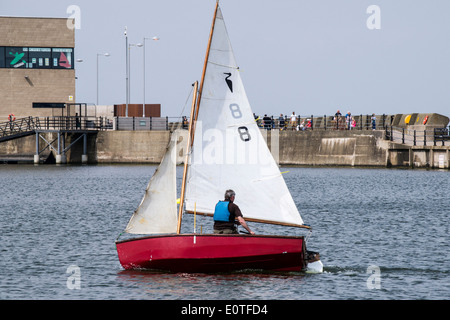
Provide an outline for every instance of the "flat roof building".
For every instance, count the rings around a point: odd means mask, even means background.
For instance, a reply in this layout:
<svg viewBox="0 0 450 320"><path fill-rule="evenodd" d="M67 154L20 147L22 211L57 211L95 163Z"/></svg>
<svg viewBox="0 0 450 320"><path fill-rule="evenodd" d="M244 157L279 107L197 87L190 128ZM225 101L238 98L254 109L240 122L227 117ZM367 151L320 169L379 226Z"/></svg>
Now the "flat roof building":
<svg viewBox="0 0 450 320"><path fill-rule="evenodd" d="M75 103L75 63L74 59L75 39L75 30L69 27L68 18L40 18L18 17L0 17L0 74L0 121L6 121L9 114L14 114L16 118L32 116L42 117L67 115L65 105L69 103Z"/></svg>

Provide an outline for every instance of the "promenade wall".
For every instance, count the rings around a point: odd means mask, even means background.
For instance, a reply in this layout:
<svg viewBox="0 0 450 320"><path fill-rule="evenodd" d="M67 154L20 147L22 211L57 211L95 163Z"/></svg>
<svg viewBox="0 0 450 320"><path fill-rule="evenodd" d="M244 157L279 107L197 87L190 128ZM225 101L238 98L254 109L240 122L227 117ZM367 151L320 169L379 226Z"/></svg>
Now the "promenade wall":
<svg viewBox="0 0 450 320"><path fill-rule="evenodd" d="M352 130L348 131L316 130L302 132L290 130L261 130L269 147L279 165L322 166L350 166L395 167L441 168L450 169L450 164L449 146L410 146L386 140L384 130ZM101 131L96 134L90 134L88 140L88 163L138 163L159 164L164 154L171 135L170 131ZM35 135L10 141L0 144L0 162L18 163L25 162L32 162L36 152ZM67 163L81 163L82 142L74 144L67 154ZM54 151L48 149L41 153L41 163L47 161L51 163L51 159L55 157ZM68 136L66 141L68 145L76 139L76 135ZM53 140L52 134L48 133L45 137L49 142ZM178 156L179 162L183 160L182 149ZM179 140L179 146L184 146L183 140Z"/></svg>
<svg viewBox="0 0 450 320"><path fill-rule="evenodd" d="M388 145L387 141L383 140L383 131L358 132L356 131L311 131L304 132L286 131L278 132L280 138L279 155L279 165L291 165L326 166L331 165L354 166L386 166L386 152ZM276 139L272 139L272 132L268 132L268 141L276 141Z"/></svg>

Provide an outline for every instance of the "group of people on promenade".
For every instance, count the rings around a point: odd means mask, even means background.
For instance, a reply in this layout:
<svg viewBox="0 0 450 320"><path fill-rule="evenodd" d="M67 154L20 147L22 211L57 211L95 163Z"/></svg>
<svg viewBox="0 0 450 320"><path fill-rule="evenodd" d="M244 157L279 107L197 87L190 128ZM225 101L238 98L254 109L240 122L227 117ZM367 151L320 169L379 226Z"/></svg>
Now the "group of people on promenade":
<svg viewBox="0 0 450 320"><path fill-rule="evenodd" d="M333 120L337 122L345 123L345 127L347 130L351 130L351 129L356 127L357 123L356 124L356 120L352 115L350 111L348 111L346 115L342 117L342 115L339 109L338 109L334 116ZM370 119L371 124L372 126L372 130L376 130L376 117L374 113L373 113Z"/></svg>
<svg viewBox="0 0 450 320"><path fill-rule="evenodd" d="M285 130L289 129L293 130L302 131L312 128L313 124L311 118L303 118L303 119L294 112L288 117L282 114L276 119L272 116L265 114L262 119L254 113L253 113L255 120L258 124L258 126L268 130L274 129ZM344 117L338 109L333 118L331 127L338 129L343 129L350 130L356 127L357 123L356 119L352 115L349 110ZM376 117L373 113L370 119L372 130L376 130Z"/></svg>
<svg viewBox="0 0 450 320"><path fill-rule="evenodd" d="M265 114L262 119L254 113L254 117L256 122L257 122L259 127L262 127L267 130L275 129L276 128L280 130L285 130L290 129L299 131L300 130L304 130L308 129L312 127L312 121L310 118L304 119L300 123L300 117L293 112L291 116L285 116L281 113L277 120L272 116Z"/></svg>
<svg viewBox="0 0 450 320"><path fill-rule="evenodd" d="M289 116L281 114L278 118L275 118L266 114L262 118L253 113L254 118L258 125L258 126L267 130L277 129L282 130L289 130L304 131L313 128L313 121L312 117L301 117L294 112ZM338 109L333 118L329 127L333 129L344 130L350 130L358 126L356 118L352 116L351 112L349 111L343 116L339 109ZM370 119L372 130L376 130L376 117L373 113ZM186 116L183 116L182 123L182 127L187 129L189 121ZM368 122L365 126L368 127Z"/></svg>

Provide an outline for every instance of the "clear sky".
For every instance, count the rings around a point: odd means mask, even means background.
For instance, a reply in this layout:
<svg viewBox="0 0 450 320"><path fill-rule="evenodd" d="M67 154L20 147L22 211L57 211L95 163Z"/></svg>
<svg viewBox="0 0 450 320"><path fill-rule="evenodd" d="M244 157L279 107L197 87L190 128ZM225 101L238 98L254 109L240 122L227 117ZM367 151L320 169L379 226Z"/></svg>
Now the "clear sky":
<svg viewBox="0 0 450 320"><path fill-rule="evenodd" d="M296 114L317 116L334 114L338 108L344 113L350 111L354 114L430 113L435 112L450 116L450 0L221 0L220 4L250 103L255 114ZM98 53L110 53L109 57L99 57L99 105L125 103L126 92L125 45L124 27L128 27L128 41L133 44L142 43L144 38L160 37L159 41L146 40L146 103L161 103L163 116L176 117L189 114L191 85L195 80L200 80L215 0L140 0L116 1L82 0L32 0L12 1L0 0L0 16L72 17L76 12L67 9L72 5L78 6L80 27L75 32L76 43L75 58L84 61L75 65L77 79L76 102L96 103L97 97L96 62ZM131 47L131 84L130 103L143 103L143 48ZM381 12L367 11L370 5L377 5ZM379 28L370 30L368 23Z"/></svg>

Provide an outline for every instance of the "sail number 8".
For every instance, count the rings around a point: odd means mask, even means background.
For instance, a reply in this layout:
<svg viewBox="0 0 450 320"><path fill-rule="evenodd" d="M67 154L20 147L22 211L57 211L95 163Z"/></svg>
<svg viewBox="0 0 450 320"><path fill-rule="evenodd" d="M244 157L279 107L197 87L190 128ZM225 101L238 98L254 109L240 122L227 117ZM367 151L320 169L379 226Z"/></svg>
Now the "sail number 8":
<svg viewBox="0 0 450 320"><path fill-rule="evenodd" d="M238 119L242 117L242 113L238 104L234 103L232 105L231 103L229 107L231 112L233 118Z"/></svg>
<svg viewBox="0 0 450 320"><path fill-rule="evenodd" d="M248 128L244 126L240 126L242 127L238 127L238 132L242 141L247 142L251 140L251 137L248 131ZM230 107L231 114L233 118L238 119L242 118L242 113L238 104L234 103L232 104L230 104L229 109Z"/></svg>
<svg viewBox="0 0 450 320"><path fill-rule="evenodd" d="M238 128L238 130L239 134L242 141L246 142L251 140L251 137L248 131L248 128L244 126L242 126Z"/></svg>

